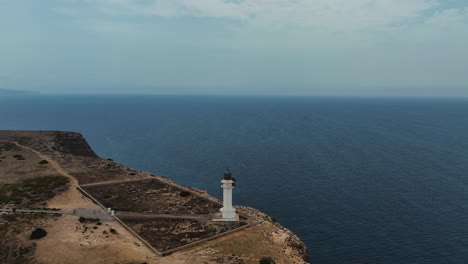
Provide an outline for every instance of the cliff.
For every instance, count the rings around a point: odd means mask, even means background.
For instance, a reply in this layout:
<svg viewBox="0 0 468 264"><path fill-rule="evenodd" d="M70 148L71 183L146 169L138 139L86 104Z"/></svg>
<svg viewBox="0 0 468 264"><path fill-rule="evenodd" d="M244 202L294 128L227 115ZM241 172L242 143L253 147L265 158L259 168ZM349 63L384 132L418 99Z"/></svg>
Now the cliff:
<svg viewBox="0 0 468 264"><path fill-rule="evenodd" d="M87 263L259 263L260 259L270 260L274 263L306 263L308 259L307 250L304 244L298 237L263 213L253 208L238 206L237 210L242 216L242 221L234 224L214 224L208 219L219 210L219 201L204 191L180 185L167 178L128 168L116 162L99 158L80 133L53 131L0 131L0 206L6 212L0 213L0 262L23 263L76 263L76 259ZM97 203L102 203L120 209L119 222L108 216ZM38 227L47 229L47 236L36 241L28 239L32 230ZM43 211L19 213L20 209L42 208ZM78 186L90 193L88 198L77 190ZM84 219L100 218L99 224ZM12 206L18 209L16 214L11 213ZM170 255L156 254L166 250Z"/></svg>

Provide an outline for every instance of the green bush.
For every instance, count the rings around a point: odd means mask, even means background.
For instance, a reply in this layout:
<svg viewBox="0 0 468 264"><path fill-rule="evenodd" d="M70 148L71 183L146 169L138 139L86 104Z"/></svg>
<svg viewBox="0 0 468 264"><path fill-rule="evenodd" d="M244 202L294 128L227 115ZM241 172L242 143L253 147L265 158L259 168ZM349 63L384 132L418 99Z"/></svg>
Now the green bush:
<svg viewBox="0 0 468 264"><path fill-rule="evenodd" d="M46 236L47 234L47 233L44 229L40 228L36 228L31 234L30 239L39 239Z"/></svg>
<svg viewBox="0 0 468 264"><path fill-rule="evenodd" d="M11 200L10 199L9 197L4 195L0 195L0 204L7 203Z"/></svg>
<svg viewBox="0 0 468 264"><path fill-rule="evenodd" d="M80 223L96 223L100 222L100 219L96 218L92 218L80 217L79 220Z"/></svg>
<svg viewBox="0 0 468 264"><path fill-rule="evenodd" d="M207 231L212 235L216 234L218 231L216 227L212 226L210 226Z"/></svg>
<svg viewBox="0 0 468 264"><path fill-rule="evenodd" d="M186 197L190 196L190 192L186 191L181 191L180 194L181 197Z"/></svg>
<svg viewBox="0 0 468 264"><path fill-rule="evenodd" d="M259 264L275 264L274 260L270 257L262 257L259 262Z"/></svg>
<svg viewBox="0 0 468 264"><path fill-rule="evenodd" d="M18 252L20 256L26 255L27 254L31 252L33 247L35 246L30 246L32 247L21 247L19 248L19 252Z"/></svg>
<svg viewBox="0 0 468 264"><path fill-rule="evenodd" d="M0 150L2 148L7 151L10 151L15 149L16 150L17 148L15 144L11 143L5 143L1 148L0 146Z"/></svg>
<svg viewBox="0 0 468 264"><path fill-rule="evenodd" d="M68 178L61 176L48 176L37 178L24 180L22 183L18 184L4 186L0 191L0 204L5 203L12 202L17 205L26 203L33 204L39 204L55 196L58 191L63 190L64 186L70 182Z"/></svg>

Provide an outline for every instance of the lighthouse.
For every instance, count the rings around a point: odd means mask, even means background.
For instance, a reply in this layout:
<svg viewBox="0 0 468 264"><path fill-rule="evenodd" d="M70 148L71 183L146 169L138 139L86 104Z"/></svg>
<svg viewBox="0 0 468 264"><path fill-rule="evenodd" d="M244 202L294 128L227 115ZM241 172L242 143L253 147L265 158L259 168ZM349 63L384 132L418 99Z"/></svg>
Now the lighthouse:
<svg viewBox="0 0 468 264"><path fill-rule="evenodd" d="M222 221L238 221L237 216L235 212L235 210L232 206L232 190L235 185L235 178L232 177L231 173L228 168L224 174L223 180L221 180L221 187L223 190L223 206L220 210L222 214Z"/></svg>

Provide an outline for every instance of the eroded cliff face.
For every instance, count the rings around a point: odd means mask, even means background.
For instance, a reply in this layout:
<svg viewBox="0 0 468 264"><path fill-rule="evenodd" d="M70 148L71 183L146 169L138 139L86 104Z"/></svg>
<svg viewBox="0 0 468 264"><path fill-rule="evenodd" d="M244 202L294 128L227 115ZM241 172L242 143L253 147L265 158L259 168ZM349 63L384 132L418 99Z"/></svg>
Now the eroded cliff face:
<svg viewBox="0 0 468 264"><path fill-rule="evenodd" d="M262 212L257 209L245 206L236 206L237 210L246 214L256 219L260 222L266 223L270 227L265 230L264 235L269 238L278 245L281 245L281 250L283 255L290 258L294 258L300 256L305 263L310 261L307 248L300 238L291 231L278 223L270 216ZM299 261L300 264L300 260L296 260Z"/></svg>
<svg viewBox="0 0 468 264"><path fill-rule="evenodd" d="M302 241L288 229L275 222L271 217L253 208L242 206L236 206L238 211L255 220L257 224L247 228L172 254L164 257L156 256L116 222L106 223L106 228L114 228L119 234L111 236L100 233L92 233L93 229L84 229L76 216L69 215L56 219L41 218L30 223L31 227L41 224L50 230L51 236L37 242L37 249L35 255L32 253L24 257L31 263L71 263L81 256L86 256L87 263L102 263L103 258L109 263L220 263L238 263L258 264L261 257L270 257L278 264L308 263L309 259L306 247ZM0 145L10 146L8 151L4 150L1 156L5 156L0 167L0 188L6 184L19 184L26 179L34 179L34 177L61 174L65 173L71 180L80 184L115 181L143 179L155 177L164 182L178 185L167 178L128 168L116 162L99 158L94 152L81 134L73 132L51 131L0 131ZM75 208L99 208L81 195L75 188L70 188L62 194L51 199L44 206L71 210ZM19 251L22 246L31 245L27 238L29 230L19 230L15 227L14 232L7 231L8 221L4 221L4 231L10 234L8 241L0 239L1 245L16 245ZM204 191L189 187L193 191L210 199L217 200ZM55 165L47 164L41 165L37 163L45 158L49 158ZM13 259L15 251L12 247L6 254L9 259ZM17 160L12 157L19 152L26 160ZM70 235L70 229L75 231ZM57 171L57 165L61 171Z"/></svg>
<svg viewBox="0 0 468 264"><path fill-rule="evenodd" d="M23 145L28 146L44 154L56 154L55 151L65 155L98 158L85 139L80 133L75 132L53 131L0 131L0 140L13 142L17 142Z"/></svg>
<svg viewBox="0 0 468 264"><path fill-rule="evenodd" d="M64 132L56 132L53 139L54 145L52 148L53 150L58 151L65 154L69 154L75 156L80 156L87 157L98 158L98 157L81 134L80 133Z"/></svg>

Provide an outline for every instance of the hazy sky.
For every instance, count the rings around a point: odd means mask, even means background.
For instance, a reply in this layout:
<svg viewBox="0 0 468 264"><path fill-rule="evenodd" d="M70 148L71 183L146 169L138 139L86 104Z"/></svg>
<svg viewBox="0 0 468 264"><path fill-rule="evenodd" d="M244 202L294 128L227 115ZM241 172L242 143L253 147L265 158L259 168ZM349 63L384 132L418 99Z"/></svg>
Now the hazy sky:
<svg viewBox="0 0 468 264"><path fill-rule="evenodd" d="M176 94L266 94L313 95L377 95L468 96L468 1L463 0L41 0L0 0L0 88L36 90L65 93L153 93Z"/></svg>

